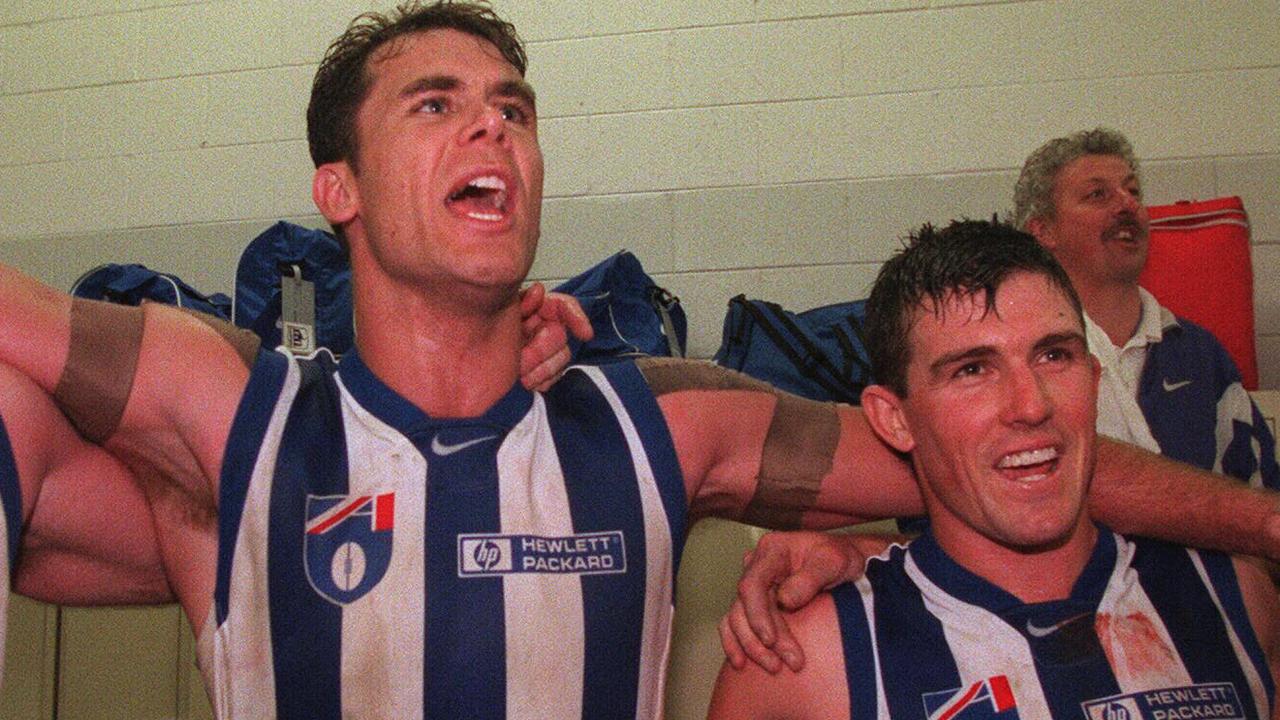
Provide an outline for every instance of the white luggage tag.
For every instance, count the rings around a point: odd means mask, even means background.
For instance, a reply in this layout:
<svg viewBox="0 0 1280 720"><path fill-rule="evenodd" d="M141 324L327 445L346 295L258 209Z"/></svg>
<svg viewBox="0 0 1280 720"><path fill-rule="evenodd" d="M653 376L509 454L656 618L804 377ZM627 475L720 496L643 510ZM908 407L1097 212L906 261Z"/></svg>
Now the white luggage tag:
<svg viewBox="0 0 1280 720"><path fill-rule="evenodd" d="M281 341L286 350L295 356L309 356L316 351L315 321L315 291L313 283L303 279L300 266L295 264L285 265L281 264Z"/></svg>

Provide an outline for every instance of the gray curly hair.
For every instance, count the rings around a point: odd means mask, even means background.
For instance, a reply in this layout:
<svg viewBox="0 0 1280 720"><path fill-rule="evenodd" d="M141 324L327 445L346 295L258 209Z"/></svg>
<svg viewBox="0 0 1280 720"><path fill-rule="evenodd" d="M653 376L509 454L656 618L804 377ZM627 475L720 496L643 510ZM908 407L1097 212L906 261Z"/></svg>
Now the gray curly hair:
<svg viewBox="0 0 1280 720"><path fill-rule="evenodd" d="M1084 155L1108 155L1122 157L1137 176L1139 168L1130 143L1122 133L1105 127L1098 127L1048 141L1029 155L1024 164L1014 190L1014 208L1012 222L1015 227L1025 230L1029 221L1037 217L1052 218L1054 211L1052 195L1057 176L1066 165Z"/></svg>

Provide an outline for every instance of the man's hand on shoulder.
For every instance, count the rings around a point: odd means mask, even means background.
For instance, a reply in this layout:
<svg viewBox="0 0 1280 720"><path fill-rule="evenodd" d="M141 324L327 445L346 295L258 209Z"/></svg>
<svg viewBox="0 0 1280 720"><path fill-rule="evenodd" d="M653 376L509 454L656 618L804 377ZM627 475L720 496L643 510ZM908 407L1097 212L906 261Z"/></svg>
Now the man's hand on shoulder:
<svg viewBox="0 0 1280 720"><path fill-rule="evenodd" d="M729 663L739 669L749 659L770 672L777 672L785 665L795 672L802 669L805 662L804 652L792 635L783 617L783 611L794 610L810 602L820 591L861 577L868 557L879 554L891 543L903 540L903 536L874 535L863 533L836 534L806 531L802 532L777 532L766 534L744 560L745 569L738 585L738 597L720 624L721 641Z"/></svg>
<svg viewBox="0 0 1280 720"><path fill-rule="evenodd" d="M589 341L593 336L592 326L577 300L569 295L546 291L542 283L534 283L521 292L521 309L525 342L521 352L520 369L522 383L531 390L546 390L557 380L571 359L568 343L569 334L582 341Z"/></svg>

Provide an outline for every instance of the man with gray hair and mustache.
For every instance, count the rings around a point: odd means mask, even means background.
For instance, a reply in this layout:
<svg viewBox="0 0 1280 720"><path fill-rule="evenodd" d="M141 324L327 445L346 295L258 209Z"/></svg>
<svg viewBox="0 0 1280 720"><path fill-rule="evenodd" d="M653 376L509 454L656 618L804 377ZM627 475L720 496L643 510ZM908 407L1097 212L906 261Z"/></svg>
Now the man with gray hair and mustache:
<svg viewBox="0 0 1280 720"><path fill-rule="evenodd" d="M1098 432L1197 466L1246 481L1255 486L1280 487L1273 436L1241 384L1240 373L1220 343L1207 330L1174 315L1137 283L1148 255L1149 217L1142 195L1140 171L1129 141L1119 132L1103 127L1049 140L1026 159L1014 191L1014 224L1034 236L1063 265L1082 301L1089 348L1101 363L1097 426Z"/></svg>

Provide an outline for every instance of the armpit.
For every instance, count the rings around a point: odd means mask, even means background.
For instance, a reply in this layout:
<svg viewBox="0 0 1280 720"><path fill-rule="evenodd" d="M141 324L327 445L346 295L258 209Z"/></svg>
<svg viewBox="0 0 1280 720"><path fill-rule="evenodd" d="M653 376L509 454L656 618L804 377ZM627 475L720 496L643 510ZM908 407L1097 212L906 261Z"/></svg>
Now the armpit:
<svg viewBox="0 0 1280 720"><path fill-rule="evenodd" d="M799 528L805 512L816 506L822 481L831 472L840 435L840 419L833 404L812 401L782 392L768 384L737 372L708 363L668 358L646 358L636 363L656 396L685 391L710 391L733 390L767 393L775 399L773 412L763 444L754 493L743 511L742 522L772 528Z"/></svg>

